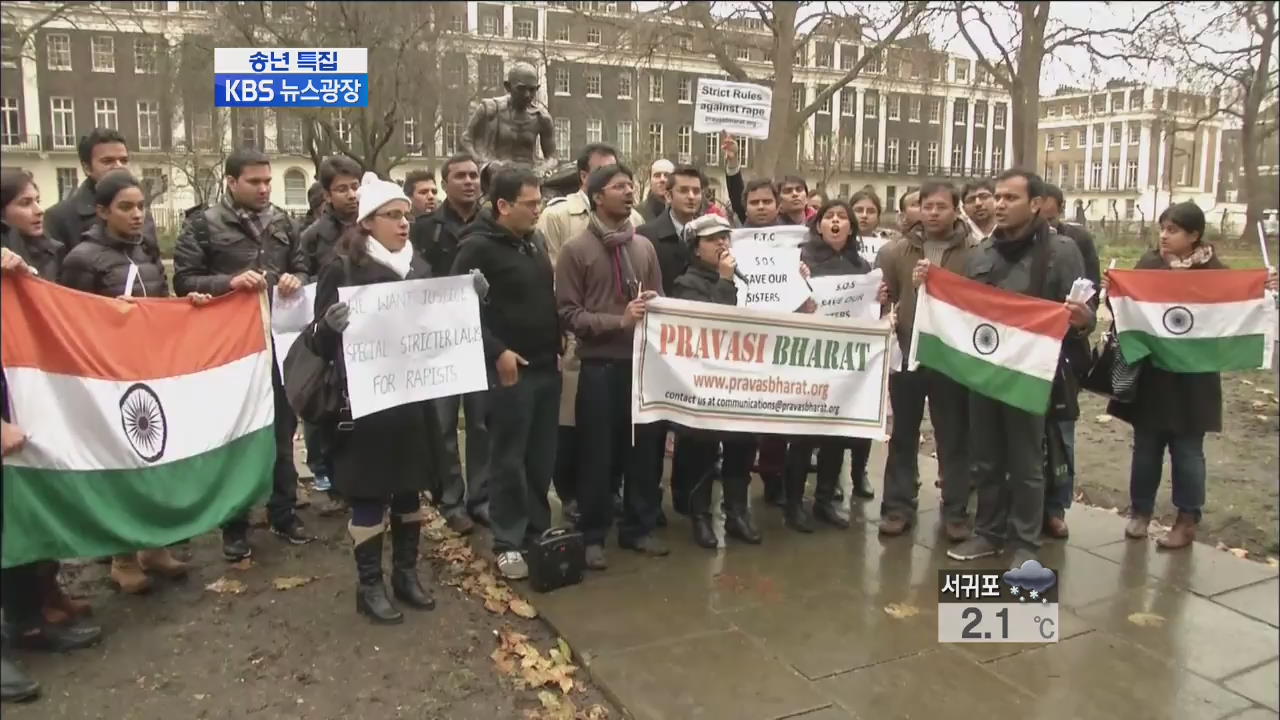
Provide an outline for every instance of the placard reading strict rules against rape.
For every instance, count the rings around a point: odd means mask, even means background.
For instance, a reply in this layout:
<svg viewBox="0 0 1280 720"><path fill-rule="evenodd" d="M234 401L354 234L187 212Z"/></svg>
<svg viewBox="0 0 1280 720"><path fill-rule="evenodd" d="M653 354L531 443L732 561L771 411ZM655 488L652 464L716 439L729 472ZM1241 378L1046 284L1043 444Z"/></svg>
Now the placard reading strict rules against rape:
<svg viewBox="0 0 1280 720"><path fill-rule="evenodd" d="M694 124L694 131L701 133L717 133L723 131L739 136L761 139L768 139L771 112L772 90L765 86L701 78L698 82Z"/></svg>

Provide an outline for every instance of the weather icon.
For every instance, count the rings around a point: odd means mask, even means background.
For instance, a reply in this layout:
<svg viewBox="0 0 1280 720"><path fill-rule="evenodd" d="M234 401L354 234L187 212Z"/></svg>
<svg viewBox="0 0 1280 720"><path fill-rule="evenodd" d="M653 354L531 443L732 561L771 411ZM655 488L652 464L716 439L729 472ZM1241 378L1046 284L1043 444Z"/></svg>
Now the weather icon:
<svg viewBox="0 0 1280 720"><path fill-rule="evenodd" d="M1027 560L1019 567L1010 570L1004 573L1002 578L1010 587L1010 592L1019 598L1020 602L1039 600L1043 603L1047 602L1043 595L1056 584L1056 574L1042 565L1037 560Z"/></svg>

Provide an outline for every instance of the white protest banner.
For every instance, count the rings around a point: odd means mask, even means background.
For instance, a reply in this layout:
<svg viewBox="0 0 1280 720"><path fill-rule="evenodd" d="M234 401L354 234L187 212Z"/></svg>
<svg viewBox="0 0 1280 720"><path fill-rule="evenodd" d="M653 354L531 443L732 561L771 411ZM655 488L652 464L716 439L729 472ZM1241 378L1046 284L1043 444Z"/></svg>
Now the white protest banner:
<svg viewBox="0 0 1280 720"><path fill-rule="evenodd" d="M804 244L809 235L809 227L801 225L786 225L769 227L749 228L734 228L730 233L731 245L735 247L741 245L757 245L769 247L798 247Z"/></svg>
<svg viewBox="0 0 1280 720"><path fill-rule="evenodd" d="M875 321L880 319L881 307L876 298L879 286L883 278L883 270L877 269L867 274L812 277L809 280L817 306L817 314L830 317L862 319Z"/></svg>
<svg viewBox="0 0 1280 720"><path fill-rule="evenodd" d="M645 316L635 335L633 368L632 417L637 425L663 420L694 428L752 433L825 435L885 439L888 410L889 353L891 334L887 320L874 322L838 320L810 314L768 312L707 303L660 298L649 302Z"/></svg>
<svg viewBox="0 0 1280 720"><path fill-rule="evenodd" d="M800 272L800 249L793 247L771 247L747 244L732 248L732 253L737 261L738 269L745 278L745 282L739 279L738 306L788 312L796 311L810 296L810 290Z"/></svg>
<svg viewBox="0 0 1280 720"><path fill-rule="evenodd" d="M343 350L353 419L403 404L487 389L487 380L479 314L479 302L469 275L339 288L339 298L350 305L350 324L343 334Z"/></svg>
<svg viewBox="0 0 1280 720"><path fill-rule="evenodd" d="M889 243L890 239L877 235L860 237L861 243L860 255L866 260L874 266L880 249Z"/></svg>
<svg viewBox="0 0 1280 720"><path fill-rule="evenodd" d="M294 343L300 336L302 330L313 321L316 292L316 284L312 283L305 286L299 291L290 296L281 296L277 287L272 287L272 313L271 317L273 341L275 349L275 360L282 378L284 373L283 363Z"/></svg>
<svg viewBox="0 0 1280 720"><path fill-rule="evenodd" d="M698 82L694 124L694 131L700 133L717 133L724 131L736 135L760 139L768 139L772 97L772 90L765 86L701 78Z"/></svg>

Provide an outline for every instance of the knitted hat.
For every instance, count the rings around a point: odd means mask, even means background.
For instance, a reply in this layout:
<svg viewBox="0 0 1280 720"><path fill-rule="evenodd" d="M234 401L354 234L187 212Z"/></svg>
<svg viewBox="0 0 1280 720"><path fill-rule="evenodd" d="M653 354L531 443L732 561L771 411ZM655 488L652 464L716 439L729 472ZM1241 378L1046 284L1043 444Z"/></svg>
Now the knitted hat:
<svg viewBox="0 0 1280 720"><path fill-rule="evenodd" d="M362 178L360 187L357 191L358 205L357 222L362 221L367 218L389 202L397 200L403 200L407 203L411 201L406 197L400 184L382 180L374 172L366 172Z"/></svg>

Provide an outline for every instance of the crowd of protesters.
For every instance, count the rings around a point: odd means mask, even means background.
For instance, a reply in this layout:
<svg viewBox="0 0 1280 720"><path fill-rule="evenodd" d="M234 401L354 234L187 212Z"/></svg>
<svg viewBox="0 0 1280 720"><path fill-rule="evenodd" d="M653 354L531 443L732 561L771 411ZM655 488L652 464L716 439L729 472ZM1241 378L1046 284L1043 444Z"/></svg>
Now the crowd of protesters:
<svg viewBox="0 0 1280 720"><path fill-rule="evenodd" d="M1079 365L1087 363L1098 303L1066 299L1077 277L1101 282L1097 248L1085 228L1060 221L1063 193L1031 172L1013 170L961 185L932 180L900 199L896 227L886 225L882 201L869 187L846 198L828 198L799 176L746 179L737 163L737 143L724 137L729 211L714 202L703 170L659 159L650 168L648 196L640 199L634 172L610 145L591 143L578 154L579 191L545 203L537 175L509 168L488 177L474 157L458 154L442 164L440 203L433 173L412 172L399 184L379 178L343 156L323 160L303 227L271 203L271 158L253 150L237 149L226 159L222 201L188 211L174 253L172 293L199 305L223 293L274 290L287 297L316 282L315 320L301 336L312 352L340 364L350 309L337 298L340 287L463 274L477 275L488 390L395 407L334 427L302 427L315 490L329 494L329 512L348 515L357 585L356 609L375 623L404 622L397 604L425 611L435 606L429 583L417 575L424 497L429 497L458 534L489 526L498 574L513 581L529 576L525 551L552 526L551 487L567 521L584 535L587 568L607 569L606 538L616 520L618 546L646 555L667 556L663 486L669 453L671 508L687 518L694 543L712 550L720 545L712 518L712 485L722 482L725 536L750 545L764 542L748 498L752 471L764 481L763 505L780 507L788 529L811 534L818 524L848 529L840 472L850 452L852 502L871 501L870 439L700 431L669 422L631 426L632 336L656 296L736 306L739 289L730 235L733 227L807 226L798 272L806 277L884 272L878 298L905 355L910 351L916 292L932 267L941 267L997 288L1065 304L1071 318L1049 412L1039 416L976 393L930 368L892 367L889 390L893 420L883 478L879 531L902 536L917 522L919 433L926 405L937 437L943 531L954 559L973 560L1007 553L1015 566L1035 555L1043 536L1065 539L1072 496ZM77 148L88 178L69 197L43 212L39 188L27 173L7 168L0 179L4 274L25 273L89 293L126 299L170 296L169 280L140 184L130 175L128 143L116 130L94 129ZM1179 374L1152 368L1140 375L1135 399L1109 411L1134 427L1129 538L1146 537L1166 449L1171 457L1176 523L1158 542L1171 550L1191 544L1206 497L1205 433L1222 429L1221 388L1217 374ZM53 561L4 569L4 699L30 698L39 688L10 658L10 648L67 651L96 643L102 631L86 620L87 604L65 596ZM276 451L268 514L271 533L298 546L313 540L298 515L293 442L298 423L273 363ZM1160 215L1160 241L1137 265L1171 272L1224 267L1205 237L1205 215L1192 203L1177 203ZM126 594L150 590L150 575L181 576L189 568L167 548L143 548L110 558L110 579ZM236 517L222 529L222 550L228 562L253 555L246 517ZM6 393L3 454L21 451L26 436L9 418ZM390 594L383 582L383 546L390 535ZM881 248L871 263L862 251L873 238ZM805 503L807 478L817 470L811 505ZM1066 473L1045 472L1060 457ZM794 311L815 312L812 299Z"/></svg>

